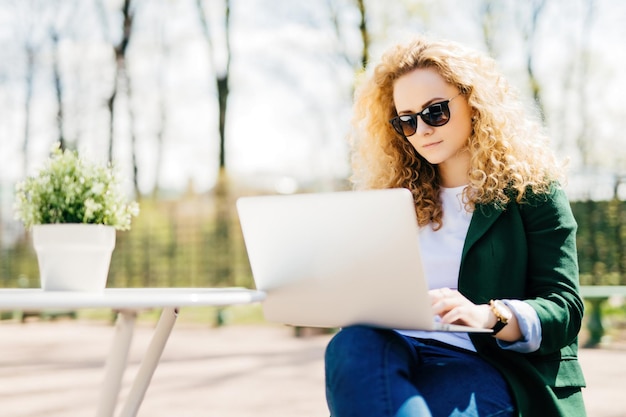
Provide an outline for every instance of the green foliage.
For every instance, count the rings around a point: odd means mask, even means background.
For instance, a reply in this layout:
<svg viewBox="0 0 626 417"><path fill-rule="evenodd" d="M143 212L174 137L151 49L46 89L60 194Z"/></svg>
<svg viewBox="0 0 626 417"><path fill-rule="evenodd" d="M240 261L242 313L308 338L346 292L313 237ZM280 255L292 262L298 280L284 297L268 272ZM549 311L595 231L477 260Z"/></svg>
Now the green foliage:
<svg viewBox="0 0 626 417"><path fill-rule="evenodd" d="M76 151L62 150L56 146L44 168L35 175L17 184L15 210L17 219L22 221L27 229L36 224L67 223L84 223L110 225L119 230L129 230L131 223L131 218L139 213L137 202L127 202L121 186L121 181L116 171L110 166L105 166L89 163L80 157Z"/></svg>
<svg viewBox="0 0 626 417"><path fill-rule="evenodd" d="M626 285L626 202L615 199L608 201L588 201L572 202L572 209L578 224L577 242L579 259L579 266L581 277L581 283L585 285Z"/></svg>
<svg viewBox="0 0 626 417"><path fill-rule="evenodd" d="M108 287L192 287L239 286L250 287L254 285L240 228L233 202L223 203L233 211L227 216L220 212L214 195L188 197L175 201L141 200L142 214L134 222L132 231L118 234L111 264ZM572 208L579 225L577 237L581 283L603 285L626 285L626 202L614 201L572 202ZM37 262L27 235L11 246L0 247L0 287L18 287L23 285L19 277L28 278L29 286L38 286Z"/></svg>
<svg viewBox="0 0 626 417"><path fill-rule="evenodd" d="M115 250L113 254L108 282L110 287L141 287L145 286L168 287L209 287L238 286L251 287L253 283L238 219L234 211L234 204L229 205L234 212L225 219L217 213L215 197L209 195L189 197L176 201L161 201L141 200L142 214L136 219L131 232L118 235Z"/></svg>
<svg viewBox="0 0 626 417"><path fill-rule="evenodd" d="M218 215L214 196L209 195L185 198L175 201L154 201L149 199L141 200L141 215L134 220L131 231L118 233L111 261L107 287L216 287L230 286L253 287L253 282L238 219L234 210L234 203L228 205L234 212L225 220ZM0 247L0 287L37 287L39 283L37 261L30 239L30 233L11 246ZM226 229L230 232L226 235L222 232ZM228 225L219 224L227 220ZM23 284L19 279L24 276Z"/></svg>

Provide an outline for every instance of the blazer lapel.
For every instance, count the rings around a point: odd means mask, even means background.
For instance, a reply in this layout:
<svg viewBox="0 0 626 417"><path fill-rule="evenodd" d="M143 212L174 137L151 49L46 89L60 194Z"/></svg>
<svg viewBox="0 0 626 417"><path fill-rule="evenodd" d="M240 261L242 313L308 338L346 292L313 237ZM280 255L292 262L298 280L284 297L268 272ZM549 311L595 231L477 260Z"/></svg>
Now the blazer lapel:
<svg viewBox="0 0 626 417"><path fill-rule="evenodd" d="M462 255L462 259L464 259L467 253L474 243L480 239L484 234L498 218L501 214L504 211L492 205L477 205L471 219L467 235L465 241Z"/></svg>

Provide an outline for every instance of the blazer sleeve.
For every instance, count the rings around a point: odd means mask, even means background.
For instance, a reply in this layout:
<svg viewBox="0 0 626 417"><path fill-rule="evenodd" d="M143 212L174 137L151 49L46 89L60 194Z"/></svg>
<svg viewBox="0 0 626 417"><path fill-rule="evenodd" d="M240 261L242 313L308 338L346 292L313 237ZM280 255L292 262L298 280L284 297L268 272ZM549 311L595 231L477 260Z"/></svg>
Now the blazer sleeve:
<svg viewBox="0 0 626 417"><path fill-rule="evenodd" d="M537 354L546 354L555 352L574 341L579 333L583 317L584 305L579 293L579 275L576 244L576 235L577 225L565 193L560 187L554 186L549 194L530 197L527 204L521 204L520 209L525 230L528 248L527 277L528 281L527 292L528 297L525 301L535 309L541 322L542 341Z"/></svg>

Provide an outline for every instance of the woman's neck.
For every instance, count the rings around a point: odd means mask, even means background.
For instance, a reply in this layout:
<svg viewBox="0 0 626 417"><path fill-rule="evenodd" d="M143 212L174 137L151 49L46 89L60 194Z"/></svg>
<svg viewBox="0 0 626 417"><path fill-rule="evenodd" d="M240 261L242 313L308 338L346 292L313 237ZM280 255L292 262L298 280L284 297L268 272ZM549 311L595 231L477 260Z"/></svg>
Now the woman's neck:
<svg viewBox="0 0 626 417"><path fill-rule="evenodd" d="M440 185L447 188L453 188L469 184L469 168L470 162L469 153L465 152L460 154L459 154L452 158L445 161L437 166L438 171L441 181Z"/></svg>

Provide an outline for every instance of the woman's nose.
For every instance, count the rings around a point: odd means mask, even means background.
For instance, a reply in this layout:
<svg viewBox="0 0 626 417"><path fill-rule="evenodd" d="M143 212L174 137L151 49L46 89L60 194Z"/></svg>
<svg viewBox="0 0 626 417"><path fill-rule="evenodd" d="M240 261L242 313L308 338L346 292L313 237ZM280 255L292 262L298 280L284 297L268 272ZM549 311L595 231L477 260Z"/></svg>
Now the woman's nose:
<svg viewBox="0 0 626 417"><path fill-rule="evenodd" d="M415 134L413 136L417 135L420 136L427 136L433 133L434 129L432 126L430 126L421 120L419 120L416 130Z"/></svg>

